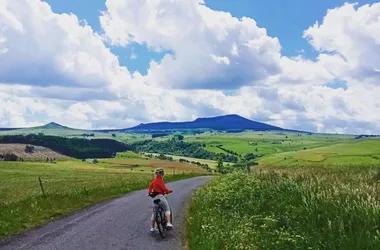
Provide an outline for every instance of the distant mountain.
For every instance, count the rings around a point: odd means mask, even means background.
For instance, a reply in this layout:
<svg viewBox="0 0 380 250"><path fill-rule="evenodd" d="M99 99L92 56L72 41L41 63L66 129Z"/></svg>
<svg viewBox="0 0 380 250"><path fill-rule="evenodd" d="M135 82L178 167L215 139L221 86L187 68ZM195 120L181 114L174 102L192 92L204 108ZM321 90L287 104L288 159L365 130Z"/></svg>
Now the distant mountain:
<svg viewBox="0 0 380 250"><path fill-rule="evenodd" d="M44 129L72 129L74 128L70 128L66 126L64 126L54 122L51 122L47 124L39 127L35 127L37 128Z"/></svg>
<svg viewBox="0 0 380 250"><path fill-rule="evenodd" d="M162 130L185 129L204 129L227 130L285 130L285 129L267 124L250 120L242 117L238 115L233 114L231 115L219 116L215 117L205 118L199 118L193 121L183 122L159 122L143 124L138 125L127 129L128 130L136 131L137 130Z"/></svg>
<svg viewBox="0 0 380 250"><path fill-rule="evenodd" d="M199 118L193 121L181 122L159 122L143 124L143 123L133 127L118 129L109 129L87 130L77 129L64 126L54 122L51 122L45 125L31 128L0 128L0 131L6 131L24 129L28 130L33 129L42 130L46 129L51 130L55 129L74 130L92 132L103 132L107 133L114 132L125 132L134 131L138 132L145 131L176 130L191 129L207 129L231 131L253 130L260 131L283 131L304 132L302 131L290 130L260 122L253 121L235 114L228 115L205 118Z"/></svg>
<svg viewBox="0 0 380 250"><path fill-rule="evenodd" d="M59 124L54 122L50 122L50 123L44 125L32 127L9 128L0 128L0 132L18 134L19 133L49 133L53 133L53 134L57 131L73 132L76 131L83 131L81 130L72 128L65 126Z"/></svg>

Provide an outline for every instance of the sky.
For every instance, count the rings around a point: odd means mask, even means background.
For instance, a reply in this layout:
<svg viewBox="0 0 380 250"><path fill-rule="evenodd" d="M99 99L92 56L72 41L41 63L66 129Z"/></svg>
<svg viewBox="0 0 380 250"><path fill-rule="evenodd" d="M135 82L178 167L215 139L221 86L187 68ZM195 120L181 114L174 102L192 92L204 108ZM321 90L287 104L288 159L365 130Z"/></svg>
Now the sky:
<svg viewBox="0 0 380 250"><path fill-rule="evenodd" d="M52 121L71 127L90 129L130 127L143 122L193 120L197 118L231 114L238 114L250 119L286 128L331 133L380 133L380 18L380 3L375 1L363 1L349 2L338 0L303 1L259 0L103 0L0 0L0 127L25 127L45 124Z"/></svg>

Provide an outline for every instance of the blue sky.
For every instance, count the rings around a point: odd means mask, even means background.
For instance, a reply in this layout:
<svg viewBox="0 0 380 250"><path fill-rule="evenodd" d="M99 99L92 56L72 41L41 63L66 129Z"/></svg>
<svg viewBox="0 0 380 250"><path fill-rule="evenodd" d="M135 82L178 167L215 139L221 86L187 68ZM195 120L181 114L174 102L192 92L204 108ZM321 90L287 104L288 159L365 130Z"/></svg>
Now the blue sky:
<svg viewBox="0 0 380 250"><path fill-rule="evenodd" d="M280 0L206 0L206 5L213 9L229 12L234 16L239 18L244 16L253 18L257 22L258 26L266 28L268 35L272 37L278 37L282 46L282 55L291 57L298 55L300 50L304 51L304 56L314 60L317 54L302 36L304 30L313 25L317 21L321 23L328 10L342 5L346 2L351 2L344 0L320 0L316 1L296 0L290 0L288 1ZM99 18L100 12L105 10L105 0L45 0L52 8L55 13L74 13L80 19L85 19L92 28L97 32L101 32ZM146 74L150 60L154 60L159 61L165 53L159 53L151 52L144 46L137 44L126 47L110 47L113 53L119 56L120 64L127 67L131 71L138 71L143 74ZM373 0L357 1L360 5L365 4L371 4L378 1ZM136 59L131 59L132 54L137 55Z"/></svg>
<svg viewBox="0 0 380 250"><path fill-rule="evenodd" d="M253 120L287 128L324 132L380 132L380 62L379 57L380 3L372 0L347 3L343 0L206 0L206 7L199 4L201 0L105 0L0 0L0 13L0 127L11 127L41 125L53 121L70 127L87 128L112 128L133 126L142 122L169 121L183 121L218 115L237 114ZM146 44L154 48L164 48L174 53L149 51ZM83 28L76 18L86 21L94 32Z"/></svg>

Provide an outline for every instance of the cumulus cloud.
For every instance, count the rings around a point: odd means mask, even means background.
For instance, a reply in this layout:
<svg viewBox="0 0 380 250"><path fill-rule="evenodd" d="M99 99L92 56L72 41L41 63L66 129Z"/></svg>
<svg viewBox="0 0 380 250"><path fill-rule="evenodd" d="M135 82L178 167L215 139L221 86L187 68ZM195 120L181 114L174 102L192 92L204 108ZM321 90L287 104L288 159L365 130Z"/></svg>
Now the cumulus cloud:
<svg viewBox="0 0 380 250"><path fill-rule="evenodd" d="M240 19L233 17L229 12L216 11L205 6L203 0L177 0L173 1L161 0L152 1L148 0L106 0L107 9L99 19L105 32L105 36L113 45L126 46L133 42L144 44L154 50L171 50L159 63L152 63L149 71L148 78L150 83L165 87L195 89L235 89L247 85L253 85L258 81L280 72L281 47L277 38L268 37L265 28L259 28L254 20L246 17Z"/></svg>
<svg viewBox="0 0 380 250"><path fill-rule="evenodd" d="M92 28L87 25L81 25L77 17L72 14L54 14L47 3L39 0L1 0L0 7L0 82L13 84L14 83L38 86L93 87L99 87L109 84L111 78L120 70L118 59L105 46L100 36L93 32Z"/></svg>
<svg viewBox="0 0 380 250"><path fill-rule="evenodd" d="M358 7L358 3L347 3L342 6L328 11L321 24L317 22L311 27L304 31L304 36L317 51L321 52L319 59L329 69L332 74L342 77L351 77L360 80L374 80L379 84L380 74L380 57L378 56L380 52L380 3L368 4Z"/></svg>

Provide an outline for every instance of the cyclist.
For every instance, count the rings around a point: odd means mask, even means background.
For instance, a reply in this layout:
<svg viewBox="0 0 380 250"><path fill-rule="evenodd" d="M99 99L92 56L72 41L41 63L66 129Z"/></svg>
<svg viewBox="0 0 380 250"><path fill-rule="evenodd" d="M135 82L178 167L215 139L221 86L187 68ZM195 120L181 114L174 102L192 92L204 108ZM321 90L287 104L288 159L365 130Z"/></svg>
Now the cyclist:
<svg viewBox="0 0 380 250"><path fill-rule="evenodd" d="M165 173L163 168L157 168L155 171L155 175L156 175L154 179L149 186L148 193L149 196L153 198L153 203L155 199L160 199L160 204L163 208L165 211L165 215L167 219L167 227L169 228L173 228L173 225L171 224L170 215L170 208L168 203L165 197L164 198L164 194L168 193L172 193L173 191L167 188L163 182L163 178ZM151 218L152 224L152 226L150 231L153 232L158 231L155 227L155 222L154 215L153 213Z"/></svg>

